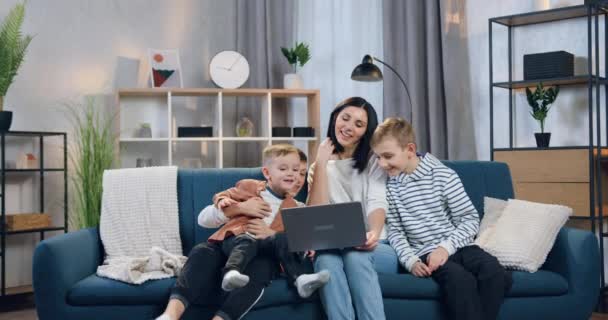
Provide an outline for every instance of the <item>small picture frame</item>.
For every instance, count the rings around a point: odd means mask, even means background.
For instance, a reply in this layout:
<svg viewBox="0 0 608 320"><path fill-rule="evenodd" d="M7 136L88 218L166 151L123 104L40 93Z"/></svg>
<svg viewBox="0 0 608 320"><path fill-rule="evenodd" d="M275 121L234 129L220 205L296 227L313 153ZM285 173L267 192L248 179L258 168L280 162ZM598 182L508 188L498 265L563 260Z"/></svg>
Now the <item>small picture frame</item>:
<svg viewBox="0 0 608 320"><path fill-rule="evenodd" d="M182 88L183 84L180 59L179 58L179 51L176 49L148 49L148 60L150 68L150 80L153 88L161 87L176 88Z"/></svg>

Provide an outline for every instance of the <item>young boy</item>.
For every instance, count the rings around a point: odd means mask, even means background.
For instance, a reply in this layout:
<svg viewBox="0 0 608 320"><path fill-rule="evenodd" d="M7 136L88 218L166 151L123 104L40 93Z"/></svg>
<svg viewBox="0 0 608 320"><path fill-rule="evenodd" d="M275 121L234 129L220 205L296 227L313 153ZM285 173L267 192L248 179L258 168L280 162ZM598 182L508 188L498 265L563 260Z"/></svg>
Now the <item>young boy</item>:
<svg viewBox="0 0 608 320"><path fill-rule="evenodd" d="M246 230L250 217L238 216L231 219L221 228L209 238L209 242L221 242L223 250L228 257L224 270L222 287L226 292L245 286L250 278L242 273L251 259L258 254L270 254L275 256L283 267L286 274L296 287L300 296L304 298L308 297L317 289L329 281L329 275L327 271L311 274L306 274L297 254L288 252L287 241L284 233L280 209L289 207L302 206L302 203L297 203L293 198L294 191L299 191L302 185L301 156L298 149L291 145L283 144L268 146L263 153L263 166L262 171L267 181L260 181L248 179L239 181L235 187L215 195L213 200L217 208L221 210L254 197L259 197L271 206L271 214L262 220L277 233L264 239L257 239Z"/></svg>
<svg viewBox="0 0 608 320"><path fill-rule="evenodd" d="M416 150L414 129L407 121L397 118L387 118L375 131L371 141L372 148L379 158L379 164L389 175L387 182L387 197L389 208L387 213L388 237L390 243L397 253L400 263L416 277L432 277L440 286L448 315L450 319L496 319L505 294L511 286L512 281L509 273L502 268L497 259L472 243L479 229L479 217L457 174L443 164L431 154L419 155Z"/></svg>

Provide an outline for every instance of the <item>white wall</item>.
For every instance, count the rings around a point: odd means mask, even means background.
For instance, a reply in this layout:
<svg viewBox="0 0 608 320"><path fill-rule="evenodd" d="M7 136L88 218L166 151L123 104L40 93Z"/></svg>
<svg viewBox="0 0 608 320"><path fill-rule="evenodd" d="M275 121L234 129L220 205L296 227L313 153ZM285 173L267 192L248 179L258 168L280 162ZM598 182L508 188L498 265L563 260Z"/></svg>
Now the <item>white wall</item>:
<svg viewBox="0 0 608 320"><path fill-rule="evenodd" d="M475 132L474 139L477 159L490 159L489 124L489 73L488 18L554 8L560 6L582 4L584 0L538 0L534 1L524 0L511 1L489 0L467 0L466 5L466 18L460 23L466 23L466 35L468 66L469 78L461 80L467 81L470 89L470 95L460 102L471 107ZM513 80L523 80L523 54L559 50L565 50L575 55L575 74L586 74L586 60L581 58L587 54L586 18L514 28L513 39ZM587 90L582 87L562 87L559 96L548 116L545 125L545 130L552 133L551 146L568 145L583 145L588 143L587 110ZM516 90L514 96L515 119L514 124L514 145L518 147L535 146L534 132L540 132L538 124L529 114L529 107L523 90ZM496 147L508 147L508 90L496 88L494 92L495 130L495 138L494 142ZM508 81L508 73L507 28L494 24L493 36L494 81ZM463 145L470 142L460 139L456 145ZM600 45L600 57L604 55L604 46ZM600 74L604 72L603 61L600 65ZM599 36L602 42L604 34L600 31ZM453 1L446 0L441 4L448 4ZM601 101L605 101L602 90Z"/></svg>
<svg viewBox="0 0 608 320"><path fill-rule="evenodd" d="M138 59L144 56L147 48L179 48L183 72L184 87L212 87L206 68L210 59L216 52L226 49L234 49L236 45L236 1L190 0L128 0L53 0L28 0L23 32L35 35L25 61L7 95L5 102L6 109L14 112L12 130L35 130L66 131L70 134L70 126L63 105L84 95L111 95L115 90L115 78L124 80L131 75L117 71L119 56ZM38 235L24 235L9 238L7 254L8 286L31 284L31 264L33 248ZM37 209L38 200L37 195L31 196L37 188L36 178L13 179L9 188L7 202L9 212L22 212ZM61 186L63 182L58 176L48 178L45 202L56 223L61 223L63 214ZM37 147L29 144L15 143L7 157ZM0 5L0 17L4 17L18 0L1 0ZM60 157L59 143L53 143L46 149L54 162Z"/></svg>

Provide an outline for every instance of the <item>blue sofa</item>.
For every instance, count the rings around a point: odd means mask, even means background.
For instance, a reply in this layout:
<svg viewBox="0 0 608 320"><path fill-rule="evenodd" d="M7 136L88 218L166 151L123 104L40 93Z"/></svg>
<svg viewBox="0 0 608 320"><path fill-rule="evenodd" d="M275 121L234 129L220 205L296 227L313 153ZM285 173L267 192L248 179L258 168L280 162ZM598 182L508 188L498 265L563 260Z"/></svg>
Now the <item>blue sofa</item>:
<svg viewBox="0 0 608 320"><path fill-rule="evenodd" d="M35 252L33 266L33 282L39 319L89 319L152 319L163 310L175 279L152 281L139 286L135 286L97 277L94 272L105 256L97 229L85 229L48 239L39 244ZM545 265L537 273L513 272L514 284L500 312L500 319L547 319L588 320L598 299L599 289L599 253L597 241L592 233L564 227L560 232ZM263 178L259 169L201 169L197 170L178 170L178 188L180 229L184 255L196 244L205 240L211 232L196 225L196 218L200 210L210 203L213 194L234 185L237 180L244 178ZM386 314L388 319L445 319L439 299L439 288L432 280L417 278L402 272L396 273L379 273L379 279L383 293ZM445 163L459 174L468 193L479 212L483 213L483 197L488 196L505 199L514 197L509 169L505 164L479 161L446 161ZM268 287L262 299L245 318L250 319L324 319L321 305L316 296L308 300L299 299L295 291L289 289L285 280L279 278ZM184 319L210 319L215 308L211 306L196 305L187 310Z"/></svg>

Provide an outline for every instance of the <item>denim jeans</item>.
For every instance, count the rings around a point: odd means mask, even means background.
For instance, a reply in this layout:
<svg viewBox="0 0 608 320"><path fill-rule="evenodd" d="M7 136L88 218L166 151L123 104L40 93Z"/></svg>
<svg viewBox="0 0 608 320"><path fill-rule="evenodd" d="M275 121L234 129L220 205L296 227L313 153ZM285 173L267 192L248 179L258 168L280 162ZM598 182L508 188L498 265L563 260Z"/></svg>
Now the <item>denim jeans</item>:
<svg viewBox="0 0 608 320"><path fill-rule="evenodd" d="M355 312L357 320L385 319L383 301L377 274L374 268L374 252L362 251L351 249L345 250L330 250L318 252L314 264L315 273L325 269L330 272L330 281L319 290L322 303L329 320L343 319L348 320L355 319Z"/></svg>
<svg viewBox="0 0 608 320"><path fill-rule="evenodd" d="M380 240L378 245L374 251L374 267L377 273L398 273L400 267L397 255L395 250L389 245L388 240Z"/></svg>

